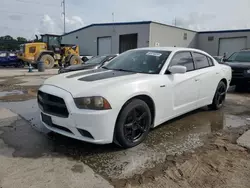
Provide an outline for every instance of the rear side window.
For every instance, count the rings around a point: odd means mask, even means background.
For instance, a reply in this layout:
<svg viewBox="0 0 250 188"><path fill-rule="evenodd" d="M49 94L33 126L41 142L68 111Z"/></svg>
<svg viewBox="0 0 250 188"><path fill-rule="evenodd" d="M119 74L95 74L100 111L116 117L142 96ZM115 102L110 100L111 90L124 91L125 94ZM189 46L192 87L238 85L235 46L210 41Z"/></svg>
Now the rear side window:
<svg viewBox="0 0 250 188"><path fill-rule="evenodd" d="M196 68L197 69L205 68L210 66L207 56L203 55L204 54L196 53L194 51L193 56L195 62Z"/></svg>
<svg viewBox="0 0 250 188"><path fill-rule="evenodd" d="M175 65L181 65L186 67L187 69L187 71L191 71L194 70L194 64L192 56L190 52L180 52L176 54L171 61L170 65L172 66Z"/></svg>
<svg viewBox="0 0 250 188"><path fill-rule="evenodd" d="M208 61L210 66L214 66L213 60L211 58L207 57Z"/></svg>

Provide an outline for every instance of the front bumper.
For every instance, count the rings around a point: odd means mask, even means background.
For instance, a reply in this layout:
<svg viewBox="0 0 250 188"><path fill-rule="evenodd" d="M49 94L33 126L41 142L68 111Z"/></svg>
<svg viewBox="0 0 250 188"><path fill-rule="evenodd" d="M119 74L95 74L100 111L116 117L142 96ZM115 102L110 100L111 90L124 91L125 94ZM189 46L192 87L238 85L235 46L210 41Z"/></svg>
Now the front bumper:
<svg viewBox="0 0 250 188"><path fill-rule="evenodd" d="M113 110L88 110L78 109L75 105L72 95L68 92L64 90L54 86L47 85L43 85L39 90L45 93L59 97L63 99L67 107L69 113L68 117L61 117L54 115L50 113L47 113L40 108L40 112L51 117L51 119L53 126L48 124L43 121L41 115L40 115L42 123L50 130L68 137L92 143L101 144L107 144L113 142L113 136L116 119L118 113ZM89 135L83 134L86 130Z"/></svg>

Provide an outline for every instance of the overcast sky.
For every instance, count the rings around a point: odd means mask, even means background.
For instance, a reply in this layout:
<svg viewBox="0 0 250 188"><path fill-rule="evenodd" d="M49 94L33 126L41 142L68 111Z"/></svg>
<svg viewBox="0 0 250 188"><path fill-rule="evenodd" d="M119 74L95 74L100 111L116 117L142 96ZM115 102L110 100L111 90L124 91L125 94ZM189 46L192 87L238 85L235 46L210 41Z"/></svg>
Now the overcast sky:
<svg viewBox="0 0 250 188"><path fill-rule="evenodd" d="M114 17L116 22L131 21L156 21L168 24L175 24L178 26L196 30L238 29L250 28L250 0L91 0L66 0L66 32L71 31L89 24L94 23L112 22L112 12L114 12ZM23 36L29 38L33 38L34 34L51 33L62 34L63 28L61 0L0 0L1 4L0 9L0 36L8 34L14 36Z"/></svg>

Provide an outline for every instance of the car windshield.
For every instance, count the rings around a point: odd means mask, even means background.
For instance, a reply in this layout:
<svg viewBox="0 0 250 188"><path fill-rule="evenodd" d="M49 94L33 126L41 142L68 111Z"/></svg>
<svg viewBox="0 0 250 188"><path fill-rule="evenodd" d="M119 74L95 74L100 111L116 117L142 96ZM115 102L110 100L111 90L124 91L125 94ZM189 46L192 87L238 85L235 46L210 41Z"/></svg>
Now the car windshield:
<svg viewBox="0 0 250 188"><path fill-rule="evenodd" d="M133 72L143 73L154 74L158 74L163 66L166 60L171 52L169 51L149 50L133 50L125 52L109 62L104 68L114 70L126 71Z"/></svg>
<svg viewBox="0 0 250 188"><path fill-rule="evenodd" d="M85 62L85 64L98 64L102 62L107 56L97 56L95 57L94 57Z"/></svg>
<svg viewBox="0 0 250 188"><path fill-rule="evenodd" d="M250 51L242 51L240 52L236 52L231 55L227 60L229 62L249 62L250 64Z"/></svg>

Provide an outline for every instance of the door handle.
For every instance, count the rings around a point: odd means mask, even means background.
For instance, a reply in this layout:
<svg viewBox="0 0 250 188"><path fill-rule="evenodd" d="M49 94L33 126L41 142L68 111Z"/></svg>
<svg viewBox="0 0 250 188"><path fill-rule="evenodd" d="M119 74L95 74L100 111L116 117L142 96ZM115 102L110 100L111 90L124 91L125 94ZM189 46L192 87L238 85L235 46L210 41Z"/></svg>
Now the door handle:
<svg viewBox="0 0 250 188"><path fill-rule="evenodd" d="M219 74L219 72L216 72L216 74Z"/></svg>
<svg viewBox="0 0 250 188"><path fill-rule="evenodd" d="M195 79L196 82L200 80L199 79Z"/></svg>

